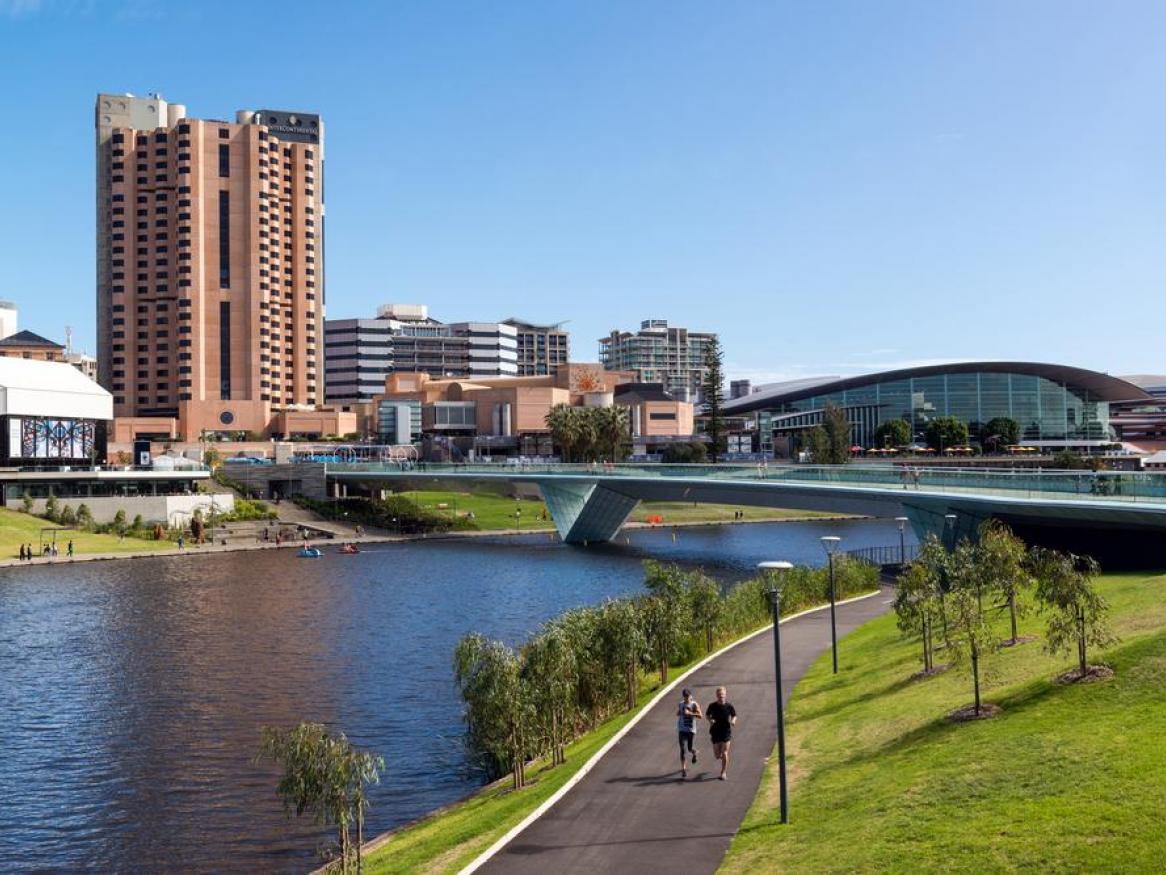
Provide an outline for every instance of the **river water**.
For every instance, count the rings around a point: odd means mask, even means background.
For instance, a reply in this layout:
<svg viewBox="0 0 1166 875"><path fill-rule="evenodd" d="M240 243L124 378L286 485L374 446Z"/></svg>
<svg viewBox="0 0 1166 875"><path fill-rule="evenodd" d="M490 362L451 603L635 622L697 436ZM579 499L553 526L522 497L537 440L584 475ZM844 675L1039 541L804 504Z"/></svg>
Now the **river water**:
<svg viewBox="0 0 1166 875"><path fill-rule="evenodd" d="M373 792L368 834L398 826L470 792L482 782L464 755L459 705L449 669L453 645L468 630L517 642L563 609L641 590L643 558L654 558L702 567L727 583L745 576L764 558L820 564L819 535L840 534L844 549L898 543L894 523L886 521L827 521L691 528L631 532L617 543L579 549L542 535L373 545L359 555L300 560L291 549L0 570L0 870L303 872L312 867L322 834L309 823L286 818L274 790L275 768L252 765L261 726L316 721L344 730L358 746L383 754L388 771Z"/></svg>

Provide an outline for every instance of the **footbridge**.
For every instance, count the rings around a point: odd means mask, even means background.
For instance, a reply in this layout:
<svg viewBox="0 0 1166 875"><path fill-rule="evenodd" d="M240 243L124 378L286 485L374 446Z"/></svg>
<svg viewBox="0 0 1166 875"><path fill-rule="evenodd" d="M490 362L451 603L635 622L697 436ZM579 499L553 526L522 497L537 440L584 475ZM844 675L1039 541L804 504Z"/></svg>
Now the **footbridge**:
<svg viewBox="0 0 1166 875"><path fill-rule="evenodd" d="M972 535L984 519L999 517L1032 541L1093 553L1145 554L1162 565L1166 559L1166 474L1134 472L1092 472L1003 469L907 468L902 466L859 464L839 466L644 465L532 464L464 465L402 462L326 465L328 489L335 495L384 489L482 489L506 492L518 484L530 484L540 490L562 539L570 544L612 540L639 501L686 501L822 511L880 517L907 516L917 537L932 533L956 539Z"/></svg>

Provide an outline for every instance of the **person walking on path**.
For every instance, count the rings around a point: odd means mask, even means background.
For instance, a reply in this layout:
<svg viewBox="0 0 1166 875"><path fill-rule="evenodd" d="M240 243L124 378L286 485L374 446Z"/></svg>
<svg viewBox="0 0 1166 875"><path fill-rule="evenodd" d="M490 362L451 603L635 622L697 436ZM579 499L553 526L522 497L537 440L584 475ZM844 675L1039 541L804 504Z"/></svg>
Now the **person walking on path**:
<svg viewBox="0 0 1166 875"><path fill-rule="evenodd" d="M74 544L73 540L69 540L67 546L67 557L74 557Z"/></svg>
<svg viewBox="0 0 1166 875"><path fill-rule="evenodd" d="M709 724L714 756L721 764L719 780L727 780L727 771L730 759L732 728L736 721L737 715L734 706L727 701L727 690L722 686L716 689L716 701L708 706L706 713Z"/></svg>
<svg viewBox="0 0 1166 875"><path fill-rule="evenodd" d="M694 746L695 726L694 721L703 717L699 703L693 700L689 689L685 688L682 692L682 698L677 707L678 731L680 750L681 775L682 779L687 778L686 748L694 766L697 761L697 755Z"/></svg>

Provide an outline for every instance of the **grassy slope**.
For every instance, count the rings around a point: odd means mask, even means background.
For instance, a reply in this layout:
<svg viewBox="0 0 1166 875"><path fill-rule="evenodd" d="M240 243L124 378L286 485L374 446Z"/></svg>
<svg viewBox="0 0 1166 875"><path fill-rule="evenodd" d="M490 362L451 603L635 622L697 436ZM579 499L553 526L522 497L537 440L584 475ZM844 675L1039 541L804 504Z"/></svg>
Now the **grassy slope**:
<svg viewBox="0 0 1166 875"><path fill-rule="evenodd" d="M789 715L791 825L776 823L777 775L772 767L721 871L851 872L856 871L1156 871L1166 850L1166 750L1162 743L1166 714L1166 576L1108 575L1100 585L1112 608L1113 627L1123 641L1090 659L1110 663L1117 672L1112 681L1082 686L1054 686L1050 678L1071 667L1071 659L1047 656L1038 641L1002 651L984 700L1001 704L1004 713L992 720L953 726L942 715L971 701L970 679L953 672L923 681L906 681L920 665L916 644L900 641L892 615L874 621L843 640L843 674L834 679L822 659L795 690ZM1029 634L1040 634L1041 619L1031 616L1024 624Z"/></svg>
<svg viewBox="0 0 1166 875"><path fill-rule="evenodd" d="M38 517L7 509L0 509L0 559L18 558L20 543L32 544L35 551L42 536L41 529L53 528L58 530L57 538L60 555L63 556L67 542L73 539L76 553L122 553L172 548L174 545L164 541L158 542L128 537L121 541L116 535L103 535L64 529ZM45 531L44 536L46 540L51 539L51 534Z"/></svg>
<svg viewBox="0 0 1166 875"><path fill-rule="evenodd" d="M505 496L437 491L408 491L403 494L423 507L438 513L465 515L467 511L473 510L479 529L510 531L515 529L515 509L521 508L521 531L553 530L554 526L550 519L541 519L545 506L541 500L523 500L519 502ZM665 525L673 523L707 522L711 523L733 521L736 510L743 512L745 521L754 522L831 516L813 512L713 504L694 505L688 502L643 502L637 506L628 519L633 522L645 522L648 516L661 515Z"/></svg>

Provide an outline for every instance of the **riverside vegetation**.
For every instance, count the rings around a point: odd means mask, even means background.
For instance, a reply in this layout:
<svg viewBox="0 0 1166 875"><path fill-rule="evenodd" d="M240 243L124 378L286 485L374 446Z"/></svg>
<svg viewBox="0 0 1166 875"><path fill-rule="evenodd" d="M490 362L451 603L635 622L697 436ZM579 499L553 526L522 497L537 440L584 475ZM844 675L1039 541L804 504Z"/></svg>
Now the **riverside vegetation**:
<svg viewBox="0 0 1166 875"><path fill-rule="evenodd" d="M667 683L671 667L686 664L723 643L766 624L769 612L763 577L745 581L724 592L719 584L701 572L648 560L645 564L645 594L570 611L549 622L518 648L471 632L454 649L454 675L465 706L468 745L489 778L509 773L515 790L526 785L525 765L540 755L561 764L567 744L614 714L635 708L642 672L657 673L661 685ZM795 568L782 579L782 608L789 614L827 599L828 575L824 569ZM871 565L843 560L836 564L836 593L841 597L877 588L878 570Z"/></svg>
<svg viewBox="0 0 1166 875"><path fill-rule="evenodd" d="M468 634L455 649L455 672L466 703L467 746L485 776L507 776L467 799L384 838L369 854L365 864L368 873L456 871L549 797L645 705L673 672L686 670L711 651L771 622L764 578L746 580L726 590L703 573L655 563L645 563L645 594L570 611L549 622L518 647ZM827 570L796 568L783 577L782 611L787 615L827 601ZM879 571L870 565L844 560L836 562L836 592L839 598L877 589Z"/></svg>

